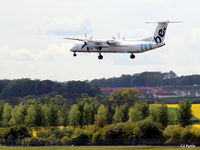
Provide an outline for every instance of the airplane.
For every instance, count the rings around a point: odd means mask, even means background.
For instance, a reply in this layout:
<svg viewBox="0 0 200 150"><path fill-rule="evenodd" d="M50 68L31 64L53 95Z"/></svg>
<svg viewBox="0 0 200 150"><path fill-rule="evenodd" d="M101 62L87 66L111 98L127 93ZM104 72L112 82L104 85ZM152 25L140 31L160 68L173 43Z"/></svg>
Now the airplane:
<svg viewBox="0 0 200 150"><path fill-rule="evenodd" d="M141 53L156 49L161 47L165 45L164 40L166 33L168 23L180 23L180 22L160 21L158 22L145 22L148 23L156 23L158 24L155 31L153 36L147 38L139 39L126 39L124 38L120 39L120 35L118 33L118 38L112 37L112 39L104 40L93 40L92 37L88 39L86 35L85 34L86 38L85 39L77 38L70 38L68 37L63 39L81 41L77 43L69 50L74 53L73 54L74 57L78 55L75 53L81 52L90 53L99 53L98 58L99 60L103 59L103 57L102 53L131 53L130 58L133 59L135 58L135 53Z"/></svg>

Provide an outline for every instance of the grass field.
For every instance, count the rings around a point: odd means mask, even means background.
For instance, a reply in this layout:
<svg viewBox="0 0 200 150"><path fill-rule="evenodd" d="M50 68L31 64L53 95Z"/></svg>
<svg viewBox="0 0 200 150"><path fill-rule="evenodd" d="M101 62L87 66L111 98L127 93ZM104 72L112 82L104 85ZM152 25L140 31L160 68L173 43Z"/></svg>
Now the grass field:
<svg viewBox="0 0 200 150"><path fill-rule="evenodd" d="M190 150L200 150L200 147L183 148L178 146L177 147L173 146L62 146L42 147L8 147L0 146L0 150L148 150L146 149L151 150L183 150L185 149Z"/></svg>

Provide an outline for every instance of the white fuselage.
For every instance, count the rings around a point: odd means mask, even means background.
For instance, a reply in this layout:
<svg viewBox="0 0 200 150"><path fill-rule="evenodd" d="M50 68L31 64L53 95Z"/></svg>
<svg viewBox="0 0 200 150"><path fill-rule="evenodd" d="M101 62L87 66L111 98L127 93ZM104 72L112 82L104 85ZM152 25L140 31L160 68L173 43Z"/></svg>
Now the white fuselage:
<svg viewBox="0 0 200 150"><path fill-rule="evenodd" d="M103 44L101 49L99 49L94 46L90 45L91 46L85 46L83 49L84 42L79 42L74 45L70 50L70 51L75 52L88 52L105 53L140 53L152 50L156 48L158 48L165 45L164 43L162 44L158 44L155 42L144 41L132 40L119 40L117 44L104 45Z"/></svg>

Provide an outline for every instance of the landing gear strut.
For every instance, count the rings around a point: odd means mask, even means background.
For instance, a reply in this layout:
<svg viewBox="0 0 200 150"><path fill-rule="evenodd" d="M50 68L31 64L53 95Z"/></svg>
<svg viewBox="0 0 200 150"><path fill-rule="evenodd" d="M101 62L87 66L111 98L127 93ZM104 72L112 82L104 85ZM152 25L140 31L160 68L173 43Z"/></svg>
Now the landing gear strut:
<svg viewBox="0 0 200 150"><path fill-rule="evenodd" d="M132 53L130 56L131 59L134 59L135 57L134 53L133 55Z"/></svg>
<svg viewBox="0 0 200 150"><path fill-rule="evenodd" d="M100 54L99 53L98 59L103 59L103 56Z"/></svg>
<svg viewBox="0 0 200 150"><path fill-rule="evenodd" d="M99 54L98 59L101 59L99 60L103 59L103 56L101 54L102 47L100 47L96 49L99 50Z"/></svg>
<svg viewBox="0 0 200 150"><path fill-rule="evenodd" d="M78 54L74 53L73 56L76 57L77 55Z"/></svg>

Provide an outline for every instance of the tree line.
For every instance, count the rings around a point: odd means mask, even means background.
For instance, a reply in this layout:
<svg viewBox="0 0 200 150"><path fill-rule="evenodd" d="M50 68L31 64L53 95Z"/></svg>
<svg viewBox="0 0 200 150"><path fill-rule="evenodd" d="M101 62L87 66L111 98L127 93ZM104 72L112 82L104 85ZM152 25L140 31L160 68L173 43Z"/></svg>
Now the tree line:
<svg viewBox="0 0 200 150"><path fill-rule="evenodd" d="M101 93L100 89L96 86L90 84L89 82L85 81L75 81L63 82L59 82L48 80L42 80L44 81L36 80L32 80L27 78L27 79L7 80L0 80L0 99L12 99L17 97L21 97L22 98L29 95L35 96L39 96L46 95L52 97L56 96L57 95L62 95L66 98L71 99L75 99L81 95L82 93L86 93L90 96L94 96Z"/></svg>
<svg viewBox="0 0 200 150"><path fill-rule="evenodd" d="M144 86L156 87L159 86L187 86L200 85L200 75L196 75L182 76L174 78L166 79L164 77L164 73L158 72L143 72L143 73L131 75L123 75L120 77L116 77L105 79L106 78L99 79L95 79L91 81L91 84L101 87L125 87Z"/></svg>
<svg viewBox="0 0 200 150"><path fill-rule="evenodd" d="M141 94L138 90L132 89L124 89L122 90L115 91L109 96L98 95L94 97L91 97L86 94L84 94L76 100L76 104L68 105L66 100L63 96L59 95L53 98L45 97L38 100L32 100L13 106L5 102L1 101L0 106L0 143L5 144L7 139L13 140L22 139L25 145L44 145L49 143L49 145L76 144L135 144L144 144L150 141L151 144L156 144L153 142L157 141L157 144L162 144L166 143L170 144L191 140L191 138L200 139L199 129L192 130L191 111L191 104L187 99L180 102L177 112L178 117L178 121L170 125L168 111L166 103L150 105L144 100L140 99ZM31 135L30 131L34 127L37 131L36 137ZM59 130L58 125L63 128Z"/></svg>

